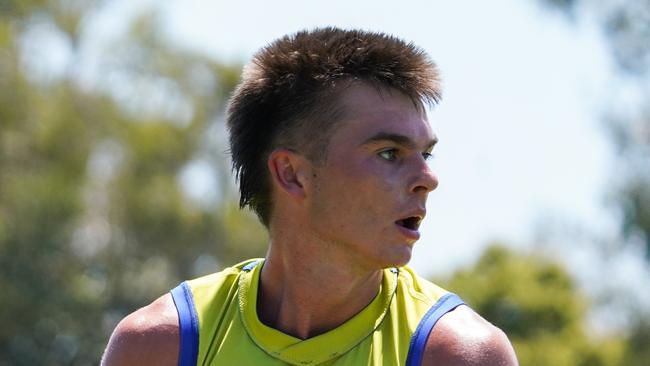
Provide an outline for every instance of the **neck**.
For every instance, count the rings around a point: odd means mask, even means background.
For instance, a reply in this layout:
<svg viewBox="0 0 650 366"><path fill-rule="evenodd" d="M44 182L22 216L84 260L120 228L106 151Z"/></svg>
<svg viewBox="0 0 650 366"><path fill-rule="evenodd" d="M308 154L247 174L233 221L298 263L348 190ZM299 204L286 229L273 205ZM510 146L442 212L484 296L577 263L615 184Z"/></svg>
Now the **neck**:
<svg viewBox="0 0 650 366"><path fill-rule="evenodd" d="M339 258L333 258L333 250L322 243L310 244L281 241L272 241L261 274L258 298L258 315L263 323L276 329L301 339L306 339L326 332L339 326L359 312L372 301L379 291L383 271L379 270L365 270L352 263L343 265Z"/></svg>

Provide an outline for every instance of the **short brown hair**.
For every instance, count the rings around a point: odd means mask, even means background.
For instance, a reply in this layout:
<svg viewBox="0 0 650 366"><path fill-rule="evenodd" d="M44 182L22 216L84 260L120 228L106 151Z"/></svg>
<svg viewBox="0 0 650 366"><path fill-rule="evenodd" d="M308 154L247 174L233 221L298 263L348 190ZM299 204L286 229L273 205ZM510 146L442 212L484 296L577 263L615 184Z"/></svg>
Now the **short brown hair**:
<svg viewBox="0 0 650 366"><path fill-rule="evenodd" d="M437 103L441 96L440 83L437 67L421 48L390 35L359 30L346 30L328 27L285 36L262 48L244 68L242 79L231 98L227 114L233 170L239 182L241 207L249 206L258 216L263 224L268 227L272 208L271 186L266 161L270 152L277 148L287 148L301 153L313 160L326 149L330 132L342 111L337 106L335 89L336 83L349 80L367 82L379 87L394 88L405 94L418 104L425 102L431 105Z"/></svg>

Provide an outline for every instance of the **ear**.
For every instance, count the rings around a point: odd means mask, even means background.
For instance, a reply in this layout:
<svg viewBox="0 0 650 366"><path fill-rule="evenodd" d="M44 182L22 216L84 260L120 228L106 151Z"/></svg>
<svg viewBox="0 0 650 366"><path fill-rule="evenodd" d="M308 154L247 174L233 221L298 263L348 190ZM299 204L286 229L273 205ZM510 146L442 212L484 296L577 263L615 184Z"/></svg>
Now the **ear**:
<svg viewBox="0 0 650 366"><path fill-rule="evenodd" d="M278 190L287 194L296 199L301 199L306 196L305 185L310 167L308 160L300 154L287 149L276 149L270 153L267 163L271 178L274 185Z"/></svg>

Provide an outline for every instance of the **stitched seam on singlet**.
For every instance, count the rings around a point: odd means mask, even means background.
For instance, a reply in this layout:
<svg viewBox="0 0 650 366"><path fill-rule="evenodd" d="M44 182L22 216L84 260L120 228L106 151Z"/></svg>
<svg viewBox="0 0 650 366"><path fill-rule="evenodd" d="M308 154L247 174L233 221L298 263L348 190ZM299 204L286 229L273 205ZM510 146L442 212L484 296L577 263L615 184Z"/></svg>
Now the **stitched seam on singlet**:
<svg viewBox="0 0 650 366"><path fill-rule="evenodd" d="M437 301L435 301L429 296L423 292L415 290L415 280L412 276L412 274L404 277L409 283L407 287L409 294L414 298L427 304L427 306L431 306L435 305Z"/></svg>
<svg viewBox="0 0 650 366"><path fill-rule="evenodd" d="M394 268L398 271L394 272L392 271L390 272L395 274L395 288L391 295L391 297L388 303L388 308L384 314L381 320L373 330L372 332L371 332L361 339L346 351L340 354L335 358L339 358L356 348L360 344L373 335L376 330L379 329L390 315L390 305L393 301L398 291L399 282L399 278L400 272L398 268ZM330 359L322 362L312 366L316 366L334 360Z"/></svg>
<svg viewBox="0 0 650 366"><path fill-rule="evenodd" d="M259 349L273 358L282 362L293 365L301 365L300 361L287 358L286 360L278 357L272 353L267 351L267 349L258 343L255 338L251 336L251 332L243 318L244 316L240 310L240 318L245 329L248 337ZM374 331L381 327L381 326L389 315L391 309L387 309L379 323L373 330L347 350L337 355L336 358L331 358L319 363L312 364L311 366L317 366L341 357L351 351L368 338L373 335ZM388 302L388 308L393 301L398 291L399 281L399 276L401 272L398 267L396 272L390 272L395 274L395 286L391 294L391 298ZM241 277L239 281L240 283L243 279ZM241 289L241 284L239 284L239 288ZM251 271L244 271L248 273Z"/></svg>

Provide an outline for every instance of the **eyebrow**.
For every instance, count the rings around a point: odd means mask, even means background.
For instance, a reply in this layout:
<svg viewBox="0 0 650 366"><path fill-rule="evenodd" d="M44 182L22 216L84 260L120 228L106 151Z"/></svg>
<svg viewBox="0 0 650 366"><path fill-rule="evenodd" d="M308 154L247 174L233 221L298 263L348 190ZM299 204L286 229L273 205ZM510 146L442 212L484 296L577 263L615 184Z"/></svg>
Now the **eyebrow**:
<svg viewBox="0 0 650 366"><path fill-rule="evenodd" d="M417 144L409 137L404 135L392 133L384 132L380 132L370 137L360 145L365 145L380 142L389 141L405 147L411 149L417 149ZM435 135L432 140L427 143L426 149L430 149L438 142L438 138Z"/></svg>

